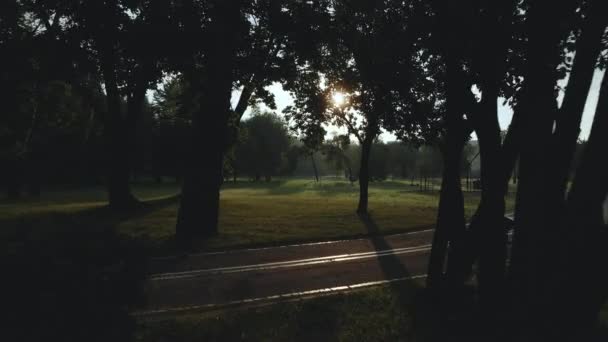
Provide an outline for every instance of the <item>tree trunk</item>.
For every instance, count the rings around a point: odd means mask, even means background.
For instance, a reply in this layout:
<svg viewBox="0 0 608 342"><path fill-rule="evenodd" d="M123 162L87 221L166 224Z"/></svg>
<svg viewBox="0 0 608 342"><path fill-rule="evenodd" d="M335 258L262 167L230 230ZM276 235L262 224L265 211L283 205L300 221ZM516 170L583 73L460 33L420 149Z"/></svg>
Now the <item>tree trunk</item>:
<svg viewBox="0 0 608 342"><path fill-rule="evenodd" d="M176 229L176 234L179 241L185 248L192 237L207 237L217 233L219 209L219 193L222 175L222 163L223 159L222 146L218 146L218 141L201 136L202 134L195 131L193 140L188 157L188 166L185 171L184 180L182 187L182 195L179 208ZM213 132L205 132L209 135Z"/></svg>
<svg viewBox="0 0 608 342"><path fill-rule="evenodd" d="M348 162L347 167L348 176L349 182L353 185L354 180L352 172L352 168L351 167L350 162Z"/></svg>
<svg viewBox="0 0 608 342"><path fill-rule="evenodd" d="M311 160L314 174L316 183L317 182L319 182L319 176L317 167L316 162L314 157L314 153L313 151L310 155Z"/></svg>
<svg viewBox="0 0 608 342"><path fill-rule="evenodd" d="M563 328L559 330L574 340L577 334L591 330L597 321L601 308L608 298L608 273L606 268L608 237L603 219L603 203L608 193L608 165L605 161L605 149L608 144L608 76L605 75L601 87L599 100L591 132L570 191L568 195L568 230L562 238L562 253L567 253L565 270L575 270L585 278L573 277L565 272L559 282L554 282L561 290L557 295L564 300L559 303L560 307L554 306L561 314L556 324Z"/></svg>
<svg viewBox="0 0 608 342"><path fill-rule="evenodd" d="M581 33L576 43L576 53L566 90L556 125L554 136L555 145L553 149L555 161L551 175L555 182L555 197L563 200L565 192L580 131L580 124L598 58L602 48L602 40L608 20L608 2L604 0L595 0L590 3L589 17L585 19Z"/></svg>
<svg viewBox="0 0 608 342"><path fill-rule="evenodd" d="M106 95L108 111L105 120L104 134L106 146L108 168L107 184L109 204L110 208L119 211L128 211L133 209L137 203L137 201L131 192L129 180L130 174L129 138L129 131L125 124L123 117L115 73L115 66L108 52L104 58L104 62L102 67L105 81Z"/></svg>
<svg viewBox="0 0 608 342"><path fill-rule="evenodd" d="M231 115L230 102L232 87L232 78L237 39L235 29L240 19L240 9L241 1L218 1L211 11L212 21L209 25L210 36L216 40L204 60L204 76L201 84L200 75L191 74L187 75L191 84L195 86L201 96L199 109L193 116L192 142L189 148L189 158L186 170L176 228L177 239L184 248L189 248L193 237L205 237L216 234L218 230L219 203L224 154L228 143L228 123Z"/></svg>
<svg viewBox="0 0 608 342"><path fill-rule="evenodd" d="M504 297L503 287L506 270L506 259L507 237L504 225L506 185L502 175L504 168L501 147L500 127L498 121L497 103L498 93L497 84L490 81L483 89L483 98L481 104L482 112L479 116L477 133L480 151L481 171L481 201L474 220L470 227L474 241L474 248L479 250L479 271L478 276L480 297L487 312L496 312L499 307L497 302ZM468 264L466 272L469 273Z"/></svg>
<svg viewBox="0 0 608 342"><path fill-rule="evenodd" d="M518 188L516 197L515 220L515 230L509 274L514 296L511 302L514 306L514 327L532 339L537 339L545 333L548 328L546 322L554 312L550 312L551 303L556 300L549 290L555 274L564 270L559 269L556 260L558 256L556 227L553 223L561 221L560 216L564 214L555 210L554 199L545 195L552 193L548 176L551 172L551 140L554 122L557 112L557 104L554 90L556 82L555 70L559 61L561 36L560 23L560 16L574 13L575 6L574 2L558 3L545 1L532 3L529 9L527 65L522 101L525 120L522 124L521 139L527 146L520 151ZM555 14L547 20L547 12L549 8Z"/></svg>
<svg viewBox="0 0 608 342"><path fill-rule="evenodd" d="M373 140L373 138L365 138L361 145L361 160L359 176L359 183L360 187L359 192L359 199L358 206L356 212L360 215L368 215L368 197L369 175L369 162Z"/></svg>
<svg viewBox="0 0 608 342"><path fill-rule="evenodd" d="M436 296L447 284L451 290L462 285L458 275L463 274L464 251L465 233L464 201L461 187L460 176L463 149L470 134L466 128L463 116L464 112L463 101L466 94L463 90L467 88L462 72L460 59L456 42L448 37L445 42L445 52L447 86L446 95L447 111L445 115L446 130L445 139L442 143L441 150L444 162L436 228L434 234L427 275L427 287ZM443 274L447 270L447 279Z"/></svg>
<svg viewBox="0 0 608 342"><path fill-rule="evenodd" d="M235 120L239 123L246 110L248 108L249 102L253 93L254 88L252 84L249 84L254 81L252 81L249 83L244 85L243 89L241 93L237 104L235 108L235 112L236 116ZM252 80L256 78L252 77Z"/></svg>
<svg viewBox="0 0 608 342"><path fill-rule="evenodd" d="M450 141L442 150L444 161L437 220L432 246L427 275L427 288L435 291L441 289L445 285L444 280L449 279L450 284L454 285L458 283L455 274L463 274L460 270L460 249L462 245L465 231L464 202L460 181L460 164L465 140L460 137L461 142L455 141L454 137L447 137L445 142ZM447 270L448 278L443 274ZM446 257L450 254L449 259Z"/></svg>

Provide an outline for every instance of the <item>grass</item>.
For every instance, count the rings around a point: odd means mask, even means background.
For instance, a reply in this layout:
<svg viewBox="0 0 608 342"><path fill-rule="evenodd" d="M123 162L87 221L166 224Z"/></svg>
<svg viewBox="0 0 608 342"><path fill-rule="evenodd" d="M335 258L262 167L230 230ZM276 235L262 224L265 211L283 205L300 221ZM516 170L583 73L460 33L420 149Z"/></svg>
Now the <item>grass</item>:
<svg viewBox="0 0 608 342"><path fill-rule="evenodd" d="M16 320L48 329L33 329L17 324L9 324L16 335L30 334L30 341L71 332L75 340L92 340L101 331L109 330L102 340L115 340L133 330L138 341L315 340L419 341L434 331L425 322L421 283L401 283L352 293L254 308L170 317L161 321L141 321L132 327L125 307L135 304L143 294L142 282L145 276L145 263L136 249L142 241L150 253L168 253L171 245L177 212L177 184L139 184L134 186L134 193L147 204L145 208L132 216L113 215L106 210L105 191L102 187L44 192L40 199L0 200L0 235L4 262L9 265L7 281L13 300L5 303ZM318 184L302 178L266 183L237 182L224 185L221 198L220 234L200 246L205 249L230 248L257 245L351 237L370 233L354 212L358 198L358 188L340 180L324 180ZM420 192L405 181L388 181L370 184L370 210L380 233L394 233L433 225L435 219L439 194L435 192ZM465 193L466 214L471 216L479 199L479 192ZM455 324L462 330L468 330L466 321ZM124 236L138 243L122 245ZM605 308L601 317L605 328L608 315ZM508 207L512 207L512 195L508 200Z"/></svg>
<svg viewBox="0 0 608 342"><path fill-rule="evenodd" d="M137 328L136 341L234 341L239 340L264 341L418 341L423 330L417 326L416 308L417 294L410 287L420 287L420 284L401 284L399 288L384 286L363 291L300 301L282 303L264 307L252 308L228 312L195 314L174 317L160 321L141 321Z"/></svg>
<svg viewBox="0 0 608 342"><path fill-rule="evenodd" d="M318 183L305 179L291 179L267 183L256 183L246 182L228 183L222 188L220 216L220 235L200 243L199 248L206 250L354 237L369 234L364 224L354 212L358 201L358 187L341 180L324 180ZM10 202L0 200L0 223L4 228L0 234L47 234L66 226L76 226L80 229L96 226L112 226L118 233L143 241L154 254L168 253L172 249L175 223L178 209L178 201L175 195L180 191L176 184L139 184L133 186L135 195L146 202L145 210L129 216L118 216L107 213L104 188L94 188L45 192L40 199L26 199ZM419 192L417 186L410 186L408 181L398 181L373 182L370 187L369 208L381 234L400 232L431 226L435 222L438 199L438 192ZM479 198L478 192L465 193L466 215L471 215L476 208Z"/></svg>
<svg viewBox="0 0 608 342"><path fill-rule="evenodd" d="M39 199L24 198L16 201L0 200L0 232L1 252L11 300L4 303L15 320L10 322L6 340L42 340L44 336L72 336L71 340L120 340L134 330L127 308L137 306L144 295L143 283L146 271L145 255L171 253L178 203L176 185L137 184L133 187L136 196L145 201L145 207L134 215L113 215L106 207L105 192L102 187L44 192ZM354 212L358 197L358 189L346 182L335 180L316 183L301 179L265 183L241 182L224 186L221 198L220 234L201 245L204 249L225 248L355 236L369 233ZM386 330L383 336L400 336L407 330L399 330L410 317L395 300L395 294L379 292L360 297L348 295L298 303L291 303L268 309L272 320L257 316L257 311L215 316L208 320L198 317L170 321L137 330L144 340L167 335L170 341L209 336L203 339L229 340L238 335L283 340L313 338L316 330L323 340L333 335L331 329L345 327L339 334L344 340L364 333L356 329ZM398 181L371 184L370 207L380 233L398 232L430 225L434 222L438 193L416 193L416 189ZM467 198L469 212L473 210L477 195L469 194ZM319 324L328 324L327 329L314 329ZM368 309L377 311L367 318ZM387 305L393 305L390 311L382 309ZM29 329L29 326L40 327L45 329ZM363 326L362 320L370 321Z"/></svg>
<svg viewBox="0 0 608 342"><path fill-rule="evenodd" d="M400 341L510 341L506 334L513 333L507 322L503 330L495 330L489 326L479 325L484 321L472 297L466 295L451 311L448 317L441 318L433 311L431 302L425 298L422 280L405 283L397 283L349 293L290 302L284 302L262 307L245 308L228 311L178 315L157 320L139 320L135 330L135 340L156 342L167 341L185 342L196 341ZM608 334L607 305L600 316L599 325L581 339L587 341L606 341Z"/></svg>

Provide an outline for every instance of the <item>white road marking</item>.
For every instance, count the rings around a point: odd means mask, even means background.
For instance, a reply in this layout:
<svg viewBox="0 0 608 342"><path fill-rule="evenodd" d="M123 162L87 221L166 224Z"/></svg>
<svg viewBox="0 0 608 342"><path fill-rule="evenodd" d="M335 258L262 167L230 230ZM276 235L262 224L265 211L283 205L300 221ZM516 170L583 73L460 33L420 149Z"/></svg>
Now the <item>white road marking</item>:
<svg viewBox="0 0 608 342"><path fill-rule="evenodd" d="M189 271L154 274L150 276L149 280L165 280L190 278L212 274L221 274L241 272L265 270L281 268L304 266L364 259L425 251L430 250L431 246L430 244L415 246L358 253L334 255L330 256L276 262L248 265L203 269Z"/></svg>
<svg viewBox="0 0 608 342"><path fill-rule="evenodd" d="M296 244L292 244L266 247L254 248L238 249L221 251L213 252L208 252L194 253L187 255L193 257L200 256L221 255L228 254L232 254L244 252L252 252L273 249L277 249L295 247L302 247L309 246L333 244L352 241L370 240L374 236L368 237L365 237L353 239L346 239L316 242ZM387 237L402 236L418 234L434 231L434 227L430 229L420 230L411 232L383 235L383 237ZM175 259L179 256L167 256L165 257L156 257L150 258L153 260L166 260Z"/></svg>
<svg viewBox="0 0 608 342"><path fill-rule="evenodd" d="M358 289L398 282L403 281L425 278L426 274L421 275L409 276L384 280L367 282L341 286L289 293L239 300L235 300L220 304L214 304L194 305L171 308L133 312L134 316L148 316L157 314L174 313L197 310L208 310L237 305L248 304L253 304L267 302L281 301L304 297L312 298L327 295L340 293Z"/></svg>
<svg viewBox="0 0 608 342"><path fill-rule="evenodd" d="M194 256L192 257L201 256L220 255L247 252L252 252L264 250L284 248L310 246L331 244L354 241L368 240L374 238L369 236L353 239L345 239L326 241L306 243L274 246L254 248L249 248L211 252L192 253L187 256ZM414 231L401 233L382 235L384 237L389 237L404 236L425 233L434 231L434 228ZM179 258L179 256L167 256L163 257L154 257L150 260L170 260ZM513 220L514 217L514 213L508 213L504 216ZM606 203L608 204L608 198Z"/></svg>

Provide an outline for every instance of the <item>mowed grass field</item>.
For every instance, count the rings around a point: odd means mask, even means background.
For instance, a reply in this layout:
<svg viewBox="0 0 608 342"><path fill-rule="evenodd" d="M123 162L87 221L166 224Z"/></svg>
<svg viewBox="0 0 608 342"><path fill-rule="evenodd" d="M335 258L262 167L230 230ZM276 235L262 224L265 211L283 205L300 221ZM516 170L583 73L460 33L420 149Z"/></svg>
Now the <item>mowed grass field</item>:
<svg viewBox="0 0 608 342"><path fill-rule="evenodd" d="M438 191L420 192L418 186L411 186L409 181L394 180L370 183L369 211L377 227L375 231L369 231L355 213L358 200L358 185L339 179L324 179L318 183L308 179L288 179L265 183L254 183L246 181L224 184L221 193L220 230L217 236L197 244L200 250L211 250L286 243L355 237L371 234L387 234L431 227L435 222L439 195ZM55 230L72 229L83 230L101 228L112 228L116 233L137 239L145 244L153 254L170 253L174 246L174 233L179 201L179 188L177 184L149 184L134 184L134 194L146 204L141 210L131 215L113 215L106 209L105 190L101 187L81 189L46 191L37 199L23 199L15 201L0 200L0 222L4 234L17 235L29 234L40 235L52 234ZM473 213L479 200L479 192L465 192L465 204L468 217ZM508 206L512 207L513 195L508 200Z"/></svg>

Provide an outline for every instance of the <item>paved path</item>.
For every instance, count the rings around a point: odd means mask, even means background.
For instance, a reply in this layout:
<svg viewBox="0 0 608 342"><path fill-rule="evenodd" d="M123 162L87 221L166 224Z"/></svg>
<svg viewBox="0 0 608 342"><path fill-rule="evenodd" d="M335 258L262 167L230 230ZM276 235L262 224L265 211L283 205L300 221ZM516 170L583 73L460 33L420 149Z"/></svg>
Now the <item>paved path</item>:
<svg viewBox="0 0 608 342"><path fill-rule="evenodd" d="M182 259L158 259L152 262L152 273L146 284L149 305L138 314L149 315L221 308L226 306L261 303L340 292L387 283L425 277L427 262L433 230L429 229L410 233L368 238L223 252L194 254Z"/></svg>
<svg viewBox="0 0 608 342"><path fill-rule="evenodd" d="M158 315L195 310L210 310L250 304L261 304L284 300L330 294L384 284L419 279L425 277L434 229L422 229L407 233L358 239L303 244L208 253L193 254L183 258L161 258L153 260L151 267L152 272L146 283L148 302L147 307L135 314L142 315ZM367 224L371 232L378 232L371 220ZM506 217L512 219L512 213Z"/></svg>

